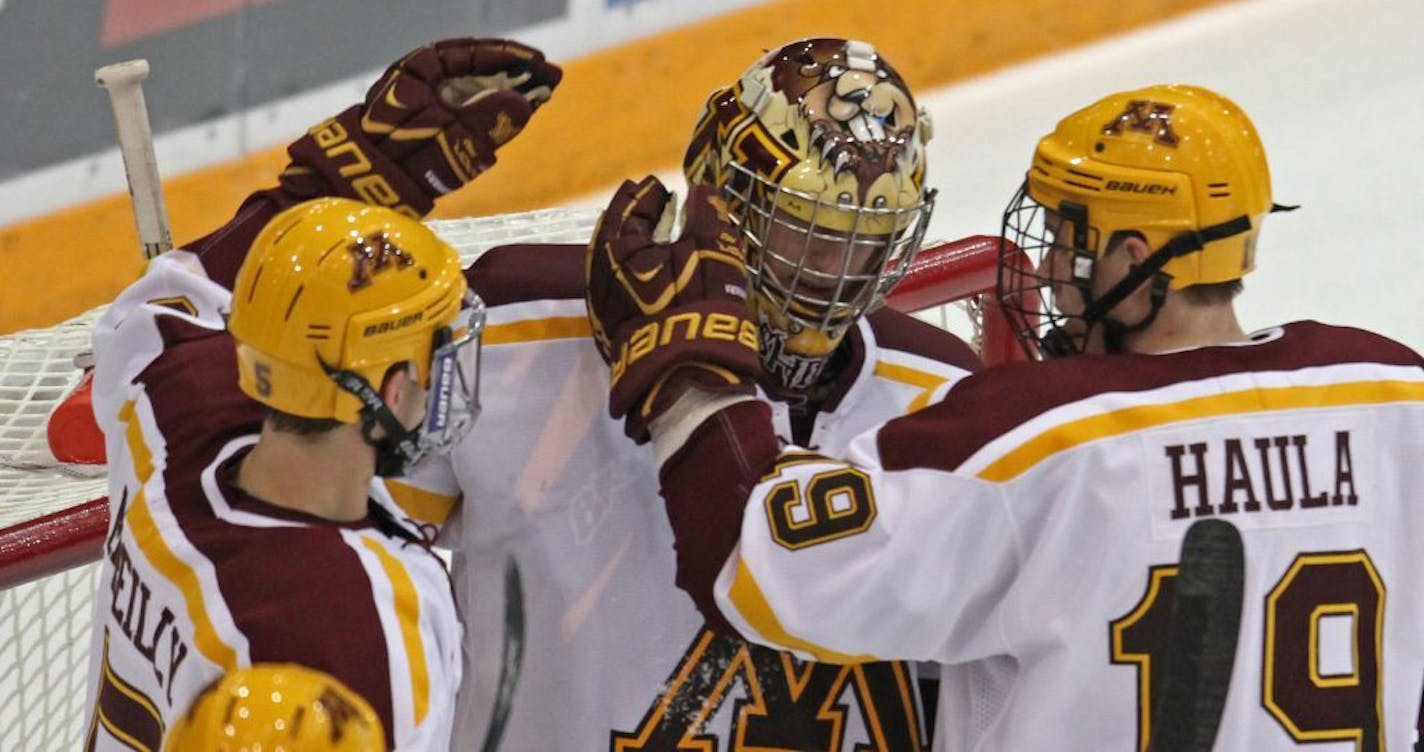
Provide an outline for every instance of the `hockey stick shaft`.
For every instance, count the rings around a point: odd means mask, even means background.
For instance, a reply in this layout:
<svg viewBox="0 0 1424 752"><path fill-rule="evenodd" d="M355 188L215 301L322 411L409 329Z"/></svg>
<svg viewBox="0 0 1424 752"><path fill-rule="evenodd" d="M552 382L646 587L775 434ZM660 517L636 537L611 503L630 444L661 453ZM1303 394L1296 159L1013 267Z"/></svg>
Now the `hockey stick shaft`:
<svg viewBox="0 0 1424 752"><path fill-rule="evenodd" d="M1208 752L1214 747L1231 681L1239 635L1244 585L1244 555L1242 539L1234 525L1216 518L1194 522L1185 534L1174 588L1161 694L1155 700L1151 718L1149 752Z"/></svg>
<svg viewBox="0 0 1424 752"><path fill-rule="evenodd" d="M173 247L170 232L142 85L150 70L146 60L136 59L102 67L95 71L95 82L107 91L115 117L118 139L144 259L151 259Z"/></svg>
<svg viewBox="0 0 1424 752"><path fill-rule="evenodd" d="M495 752L500 744L521 670L525 635L525 617L521 575L516 561L512 556L507 559L504 574L504 636L502 648L500 671L494 703L483 743L481 747L482 752Z"/></svg>

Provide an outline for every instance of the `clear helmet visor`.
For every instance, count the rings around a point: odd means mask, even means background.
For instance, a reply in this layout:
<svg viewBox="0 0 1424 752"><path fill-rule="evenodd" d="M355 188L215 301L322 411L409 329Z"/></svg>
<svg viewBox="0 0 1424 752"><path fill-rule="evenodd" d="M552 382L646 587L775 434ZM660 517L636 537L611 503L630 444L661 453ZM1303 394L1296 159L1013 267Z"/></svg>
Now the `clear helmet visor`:
<svg viewBox="0 0 1424 752"><path fill-rule="evenodd" d="M483 301L472 292L467 290L463 308L453 323L439 335L431 357L426 416L419 430L417 443L420 454L446 452L471 429L480 411L479 394L480 360L482 337L485 324L486 310Z"/></svg>

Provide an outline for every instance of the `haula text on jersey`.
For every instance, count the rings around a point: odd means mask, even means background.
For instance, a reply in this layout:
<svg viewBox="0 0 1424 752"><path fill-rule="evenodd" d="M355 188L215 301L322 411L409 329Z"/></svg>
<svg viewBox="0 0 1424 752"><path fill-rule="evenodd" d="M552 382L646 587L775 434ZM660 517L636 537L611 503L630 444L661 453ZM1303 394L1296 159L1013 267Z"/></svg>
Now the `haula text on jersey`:
<svg viewBox="0 0 1424 752"><path fill-rule="evenodd" d="M1358 505L1350 430L1334 431L1333 471L1323 474L1318 464L1313 471L1307 460L1308 437L1304 434L1225 438L1212 443L1204 442L1166 445L1163 453L1170 463L1175 502L1169 515L1174 519L1256 512Z"/></svg>

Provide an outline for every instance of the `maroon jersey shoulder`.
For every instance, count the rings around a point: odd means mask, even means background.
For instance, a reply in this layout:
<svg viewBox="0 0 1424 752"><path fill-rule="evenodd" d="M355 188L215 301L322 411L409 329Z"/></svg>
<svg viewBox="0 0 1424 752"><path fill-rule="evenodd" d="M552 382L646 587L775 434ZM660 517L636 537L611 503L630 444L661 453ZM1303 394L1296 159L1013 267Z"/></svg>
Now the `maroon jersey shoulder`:
<svg viewBox="0 0 1424 752"><path fill-rule="evenodd" d="M384 634L371 583L356 552L342 538L339 524L318 522L297 527L250 527L228 524L204 513L207 504L186 504L172 498L187 514L176 514L191 544L211 562L213 574L234 624L246 639L252 662L298 663L331 673L371 703L388 732L394 727L389 665ZM202 493L191 485L183 484L184 493ZM231 487L225 484L224 493L231 497Z"/></svg>
<svg viewBox="0 0 1424 752"><path fill-rule="evenodd" d="M389 745L394 722L389 663L380 611L372 593L374 588L360 559L342 534L344 530L381 530L372 518L350 522L330 521L299 511L274 506L241 492L234 484L237 462L246 453L240 449L218 465L224 445L198 451L171 445L163 471L166 506L188 544L207 562L231 621L244 637L252 662L296 662L333 674L370 702L387 729ZM234 512L261 517L278 524L270 526L235 522L216 513L219 500ZM187 418L163 413L155 415L165 437L176 435L178 426L163 421Z"/></svg>
<svg viewBox="0 0 1424 752"><path fill-rule="evenodd" d="M520 244L493 248L481 255L465 272L470 287L489 306L549 299L582 299L586 290L584 264L586 246L579 244Z"/></svg>
<svg viewBox="0 0 1424 752"><path fill-rule="evenodd" d="M256 237L272 218L283 210L298 203L299 199L277 188L254 192L240 206L231 220L210 233L182 246L198 256L209 279L229 290L233 287L238 272Z"/></svg>
<svg viewBox="0 0 1424 752"><path fill-rule="evenodd" d="M370 702L389 731L393 727L392 702L387 651L382 649L385 638L371 583L358 556L342 536L342 530L370 528L368 522L339 523L276 507L245 495L233 485L235 457L215 468L216 454L203 464L168 465L164 471L167 505L187 541L207 561L231 620L246 640L252 662L296 662L333 674ZM214 514L214 492L233 510L296 524L288 526L253 526L226 521Z"/></svg>
<svg viewBox="0 0 1424 752"><path fill-rule="evenodd" d="M169 463L202 463L233 436L259 432L263 415L262 407L238 388L235 343L228 333L202 327L176 315L159 315L154 319L164 342L164 351L136 378L143 386L164 439Z"/></svg>
<svg viewBox="0 0 1424 752"><path fill-rule="evenodd" d="M1338 363L1377 363L1385 365L1415 365L1424 367L1424 357L1405 345L1373 332L1352 327L1325 324L1317 321L1300 321L1282 327L1290 345L1289 351L1305 365L1326 365Z"/></svg>
<svg viewBox="0 0 1424 752"><path fill-rule="evenodd" d="M905 352L939 361L975 373L984 368L982 361L968 344L952 333L904 313L888 308L882 308L868 315L867 319L879 347Z"/></svg>
<svg viewBox="0 0 1424 752"><path fill-rule="evenodd" d="M1370 332L1306 321L1259 333L1257 343L1247 346L1207 347L1160 355L1085 355L1040 362L999 364L959 381L941 401L917 413L886 424L877 437L883 465L892 470L919 467L951 471L981 447L1019 425L1054 408L1109 393L1147 391L1178 383L1241 373L1291 370L1350 363L1376 363L1386 365L1421 365L1420 356L1404 346Z"/></svg>

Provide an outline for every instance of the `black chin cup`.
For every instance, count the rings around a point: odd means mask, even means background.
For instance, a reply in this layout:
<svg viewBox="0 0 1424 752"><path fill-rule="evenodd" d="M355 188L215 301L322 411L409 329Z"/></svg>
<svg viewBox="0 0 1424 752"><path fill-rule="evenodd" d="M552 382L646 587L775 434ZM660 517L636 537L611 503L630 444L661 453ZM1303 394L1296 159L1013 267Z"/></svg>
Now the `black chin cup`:
<svg viewBox="0 0 1424 752"><path fill-rule="evenodd" d="M397 477L404 475L407 468L420 458L421 453L417 448L416 432L399 429L402 435L397 436L387 427L387 436L380 438L373 438L373 432L376 425L388 426L387 422L363 410L362 415L362 437L375 451L375 475L382 478ZM390 415L387 409L385 414Z"/></svg>
<svg viewBox="0 0 1424 752"><path fill-rule="evenodd" d="M379 394L362 375L353 371L331 367L317 358L323 369L341 388L357 397L363 405L360 411L362 435L365 442L375 450L375 474L380 477L397 477L403 474L406 467L418 460L421 454L417 432L405 428L391 411ZM385 437L376 438L374 432L378 425L385 430Z"/></svg>
<svg viewBox="0 0 1424 752"><path fill-rule="evenodd" d="M1064 327L1055 326L1046 330L1039 340L1038 350L1043 358L1048 359L1077 354L1079 349L1072 336Z"/></svg>

